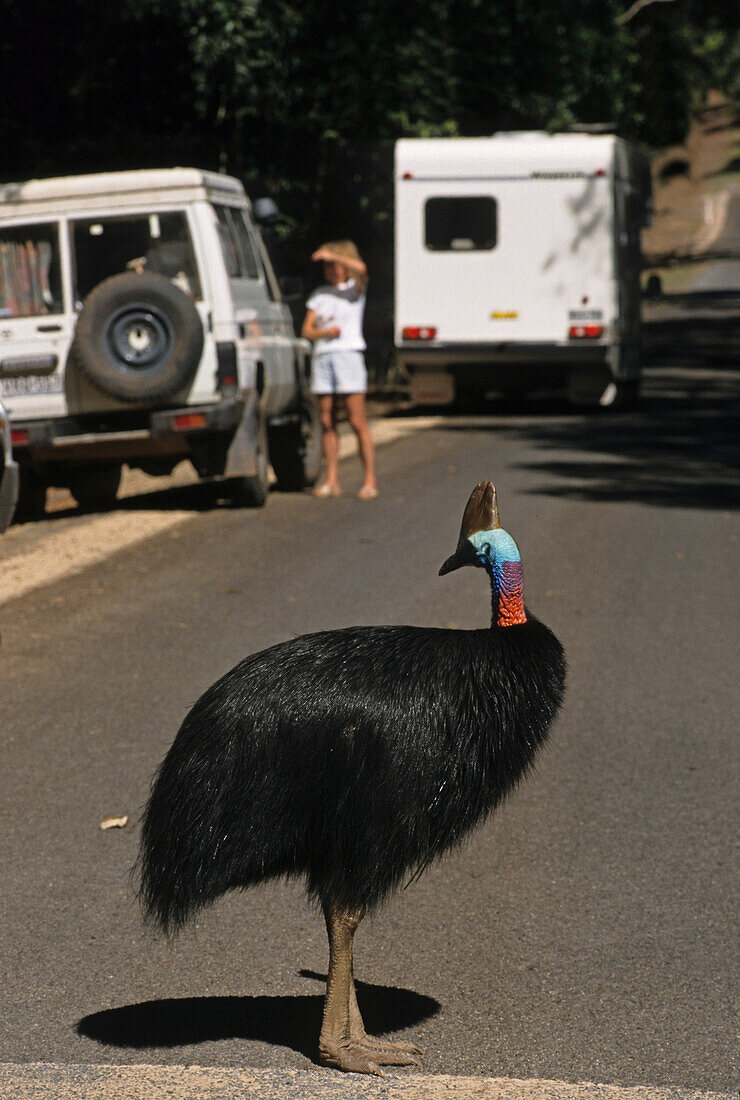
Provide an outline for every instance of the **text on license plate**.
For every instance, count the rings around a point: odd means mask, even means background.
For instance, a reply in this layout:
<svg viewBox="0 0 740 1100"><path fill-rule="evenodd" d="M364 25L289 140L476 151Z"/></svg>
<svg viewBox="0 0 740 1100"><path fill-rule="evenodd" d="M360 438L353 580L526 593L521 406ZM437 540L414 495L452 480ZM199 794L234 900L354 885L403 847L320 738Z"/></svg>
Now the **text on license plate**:
<svg viewBox="0 0 740 1100"><path fill-rule="evenodd" d="M63 389L63 381L61 375L27 375L18 377L0 378L0 396L9 398L47 394L61 393Z"/></svg>

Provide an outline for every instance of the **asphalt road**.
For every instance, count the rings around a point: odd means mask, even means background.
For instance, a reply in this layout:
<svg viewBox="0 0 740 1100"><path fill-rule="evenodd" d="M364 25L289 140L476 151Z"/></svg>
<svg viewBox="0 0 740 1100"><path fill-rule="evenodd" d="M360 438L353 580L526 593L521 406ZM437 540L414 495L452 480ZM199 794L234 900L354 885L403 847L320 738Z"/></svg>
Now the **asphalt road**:
<svg viewBox="0 0 740 1100"><path fill-rule="evenodd" d="M462 851L429 870L357 934L359 995L370 1030L408 1034L424 1048L426 1073L728 1090L732 1088L737 773L732 751L737 707L738 538L737 373L663 369L650 373L640 412L587 417L541 402L512 415L456 419L411 434L379 451L382 497L363 505L348 491L360 484L355 464L346 463L347 496L332 501L275 494L258 513L208 505L189 487L127 502L128 509L173 508L191 513L175 527L0 607L1 973L0 1062L205 1065L290 1071L312 1068L327 955L323 925L295 885L278 884L224 899L170 945L142 927L130 877L149 780L189 706L212 681L245 654L299 633L355 623L487 624L490 602L484 575L471 569L438 579L437 568L455 546L463 506L475 481L491 476L499 488L502 521L523 552L526 602L566 644L570 667L567 704L534 776ZM130 826L101 832L103 818L128 813ZM37 526L40 541L56 528L53 518Z"/></svg>

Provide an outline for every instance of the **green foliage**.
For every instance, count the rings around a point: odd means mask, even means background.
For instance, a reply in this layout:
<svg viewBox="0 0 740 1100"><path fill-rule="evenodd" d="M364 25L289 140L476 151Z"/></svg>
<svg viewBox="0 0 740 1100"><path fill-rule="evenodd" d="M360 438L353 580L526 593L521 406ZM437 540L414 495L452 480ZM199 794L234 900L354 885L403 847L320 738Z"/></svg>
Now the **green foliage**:
<svg viewBox="0 0 740 1100"><path fill-rule="evenodd" d="M630 0L562 0L556 5L534 5L526 0L370 0L348 6L325 0L121 0L114 6L94 0L68 0L62 21L54 0L0 0L3 17L0 66L4 177L186 163L226 170L242 177L252 192L271 192L285 211L282 240L297 255L322 236L355 236L389 266L393 141L402 136L489 134L498 129L535 128L553 130L583 123L611 122L628 135L656 146L682 139L693 108L710 87L739 94L738 20L720 0L674 0L647 4L625 23L619 21Z"/></svg>

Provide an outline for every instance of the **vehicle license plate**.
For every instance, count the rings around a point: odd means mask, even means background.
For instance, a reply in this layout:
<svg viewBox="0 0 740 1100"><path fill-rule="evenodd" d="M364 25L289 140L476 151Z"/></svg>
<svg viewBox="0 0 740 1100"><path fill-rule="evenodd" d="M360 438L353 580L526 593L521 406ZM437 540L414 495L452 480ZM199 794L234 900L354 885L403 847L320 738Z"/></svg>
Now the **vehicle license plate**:
<svg viewBox="0 0 740 1100"><path fill-rule="evenodd" d="M0 378L0 397L12 398L45 394L61 393L63 389L62 377L58 375L26 375L21 377Z"/></svg>
<svg viewBox="0 0 740 1100"><path fill-rule="evenodd" d="M445 372L414 372L411 377L411 397L413 401L424 404L448 404L453 402L455 397L455 385L453 376Z"/></svg>

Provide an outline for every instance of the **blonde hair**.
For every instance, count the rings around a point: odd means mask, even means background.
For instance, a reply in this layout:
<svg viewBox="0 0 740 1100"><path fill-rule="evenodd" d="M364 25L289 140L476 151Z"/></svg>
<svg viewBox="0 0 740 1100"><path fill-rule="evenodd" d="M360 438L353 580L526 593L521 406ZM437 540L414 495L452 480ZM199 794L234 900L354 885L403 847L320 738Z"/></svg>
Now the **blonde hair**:
<svg viewBox="0 0 740 1100"><path fill-rule="evenodd" d="M345 239L336 241L326 242L321 245L319 250L327 250L339 256L345 256L357 260L362 261L359 251L353 241Z"/></svg>

